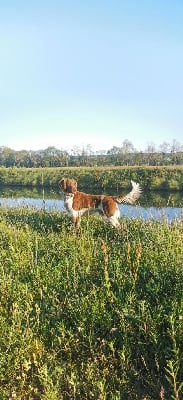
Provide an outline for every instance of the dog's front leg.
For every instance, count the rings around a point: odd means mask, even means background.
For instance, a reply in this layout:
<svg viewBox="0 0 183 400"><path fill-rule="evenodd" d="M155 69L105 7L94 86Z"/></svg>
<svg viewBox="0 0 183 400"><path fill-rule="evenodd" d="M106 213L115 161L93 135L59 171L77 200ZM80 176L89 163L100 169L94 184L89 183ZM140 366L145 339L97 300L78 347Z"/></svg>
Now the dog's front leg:
<svg viewBox="0 0 183 400"><path fill-rule="evenodd" d="M78 216L73 216L72 219L73 225L74 223L74 227L77 231L79 228L81 219L80 215L76 215Z"/></svg>

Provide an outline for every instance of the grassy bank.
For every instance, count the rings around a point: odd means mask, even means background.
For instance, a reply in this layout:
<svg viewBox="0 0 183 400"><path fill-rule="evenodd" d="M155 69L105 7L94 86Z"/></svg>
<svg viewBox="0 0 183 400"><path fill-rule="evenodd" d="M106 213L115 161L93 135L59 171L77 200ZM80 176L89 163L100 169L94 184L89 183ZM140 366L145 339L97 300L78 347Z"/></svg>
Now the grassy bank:
<svg viewBox="0 0 183 400"><path fill-rule="evenodd" d="M97 190L115 190L128 189L130 186L130 179L134 180L140 183L145 190L183 190L183 166L176 167L172 166L173 167L108 167L82 168L78 167L68 168L65 167L61 168L0 168L0 185L26 186L37 187L58 187L58 181L63 177L69 177L77 179L79 184L79 190L86 189L94 191Z"/></svg>
<svg viewBox="0 0 183 400"><path fill-rule="evenodd" d="M182 353L183 349L183 292L182 288L183 274L182 224L168 225L167 223L147 222L138 220L122 219L122 231L116 232L97 217L82 220L81 229L77 237L73 232L69 217L64 214L27 210L0 209L1 252L0 263L0 399L64 400L71 399L133 400L182 399L181 385L183 373Z"/></svg>

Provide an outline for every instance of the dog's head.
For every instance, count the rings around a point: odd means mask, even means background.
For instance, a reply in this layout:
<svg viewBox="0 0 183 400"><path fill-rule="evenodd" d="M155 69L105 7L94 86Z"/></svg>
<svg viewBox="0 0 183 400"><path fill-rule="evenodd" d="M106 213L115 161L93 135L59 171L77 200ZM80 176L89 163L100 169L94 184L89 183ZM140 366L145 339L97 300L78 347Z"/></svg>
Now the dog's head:
<svg viewBox="0 0 183 400"><path fill-rule="evenodd" d="M77 181L74 179L64 178L59 182L59 186L64 193L75 193L77 190Z"/></svg>

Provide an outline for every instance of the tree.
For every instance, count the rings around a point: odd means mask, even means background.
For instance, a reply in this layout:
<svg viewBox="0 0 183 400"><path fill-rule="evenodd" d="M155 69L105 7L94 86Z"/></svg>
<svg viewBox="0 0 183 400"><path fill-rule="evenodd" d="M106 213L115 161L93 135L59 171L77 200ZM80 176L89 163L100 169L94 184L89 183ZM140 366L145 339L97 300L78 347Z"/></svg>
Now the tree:
<svg viewBox="0 0 183 400"><path fill-rule="evenodd" d="M162 142L164 143L160 144L159 148L160 152L162 152L164 155L170 152L170 144L166 142Z"/></svg>
<svg viewBox="0 0 183 400"><path fill-rule="evenodd" d="M114 146L109 150L108 149L107 154L110 155L115 155L120 153L120 147Z"/></svg>
<svg viewBox="0 0 183 400"><path fill-rule="evenodd" d="M134 155L136 152L136 150L132 143L127 139L125 139L122 143L122 147L120 149L121 158L122 164L129 165L133 165L133 161Z"/></svg>
<svg viewBox="0 0 183 400"><path fill-rule="evenodd" d="M120 151L124 154L135 153L136 151L136 150L133 144L127 139L125 139L122 143L122 148L121 146Z"/></svg>
<svg viewBox="0 0 183 400"><path fill-rule="evenodd" d="M13 150L7 147L2 147L1 158L3 164L1 164L7 167L11 167L16 165L16 151Z"/></svg>
<svg viewBox="0 0 183 400"><path fill-rule="evenodd" d="M156 152L156 148L154 143L153 142L149 142L151 143L148 143L146 150L145 148L146 157L146 161L148 165L154 165L154 155Z"/></svg>

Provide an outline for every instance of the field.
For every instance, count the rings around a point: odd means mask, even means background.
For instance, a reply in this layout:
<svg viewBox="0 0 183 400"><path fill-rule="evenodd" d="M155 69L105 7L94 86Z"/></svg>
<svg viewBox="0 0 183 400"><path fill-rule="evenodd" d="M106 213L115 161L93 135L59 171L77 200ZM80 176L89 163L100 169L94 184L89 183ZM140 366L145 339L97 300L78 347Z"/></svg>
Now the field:
<svg viewBox="0 0 183 400"><path fill-rule="evenodd" d="M0 399L37 400L92 400L159 400L182 399L183 353L183 222L169 225L165 222L150 222L121 218L121 231L113 230L98 217L83 218L79 234L74 233L68 215L25 209L4 209L0 208L0 243L1 247L0 268Z"/></svg>

